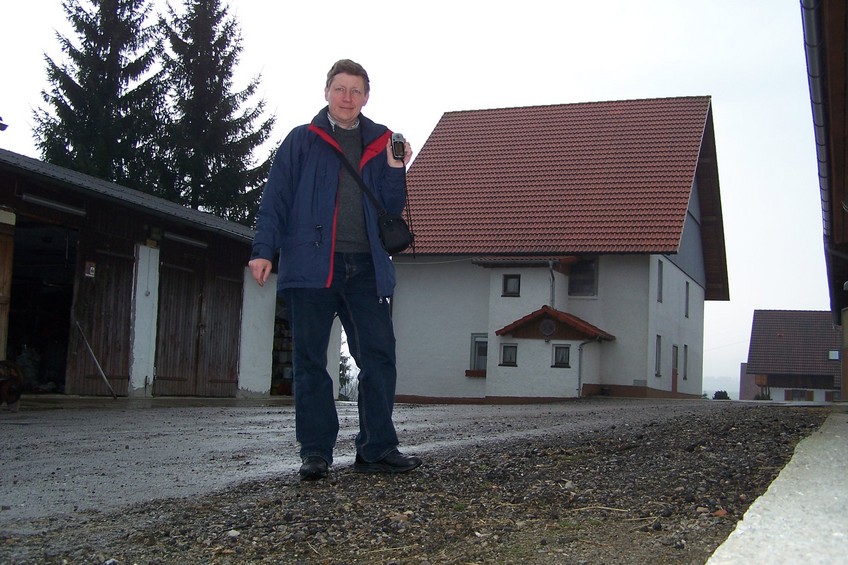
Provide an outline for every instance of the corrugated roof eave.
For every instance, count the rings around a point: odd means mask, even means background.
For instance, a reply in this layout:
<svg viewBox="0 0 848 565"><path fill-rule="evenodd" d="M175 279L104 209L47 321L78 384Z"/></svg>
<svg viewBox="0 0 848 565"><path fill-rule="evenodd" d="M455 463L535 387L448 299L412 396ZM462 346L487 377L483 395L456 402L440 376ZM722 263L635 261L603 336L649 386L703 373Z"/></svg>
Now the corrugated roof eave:
<svg viewBox="0 0 848 565"><path fill-rule="evenodd" d="M217 232L235 239L251 241L255 232L252 229L205 212L188 208L154 196L69 169L18 154L4 149L0 149L0 166L10 171L22 173L32 177L45 179L61 185L83 194L88 194L100 199L120 204L165 218L182 222L207 231Z"/></svg>

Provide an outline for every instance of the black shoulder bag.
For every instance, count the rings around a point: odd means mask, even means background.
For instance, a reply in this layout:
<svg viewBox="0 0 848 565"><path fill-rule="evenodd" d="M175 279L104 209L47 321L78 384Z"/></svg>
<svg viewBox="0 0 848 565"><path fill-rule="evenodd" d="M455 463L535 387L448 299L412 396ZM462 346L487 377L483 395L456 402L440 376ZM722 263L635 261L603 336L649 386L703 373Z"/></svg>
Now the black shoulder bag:
<svg viewBox="0 0 848 565"><path fill-rule="evenodd" d="M414 245L414 234L407 223L401 215L387 212L381 205L375 196L365 184L360 175L344 154L337 150L340 154L341 160L358 184L360 188L369 199L379 214L377 219L380 239L383 247L390 255L399 253ZM410 213L407 206L407 213Z"/></svg>

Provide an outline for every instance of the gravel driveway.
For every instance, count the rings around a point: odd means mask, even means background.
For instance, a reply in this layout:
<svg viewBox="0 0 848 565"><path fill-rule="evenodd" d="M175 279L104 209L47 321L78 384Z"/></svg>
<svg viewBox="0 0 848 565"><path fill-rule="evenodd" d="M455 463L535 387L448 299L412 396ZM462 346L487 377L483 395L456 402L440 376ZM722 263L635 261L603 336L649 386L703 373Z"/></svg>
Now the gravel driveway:
<svg viewBox="0 0 848 565"><path fill-rule="evenodd" d="M364 477L350 472L357 421L355 404L338 404L342 430L329 480L299 484L292 406L257 403L201 406L105 404L106 408L71 408L0 413L0 554L17 563L168 563L179 554L185 563L410 563L535 562L618 562L615 556L630 555L621 563L702 562L727 535L744 510L770 483L791 455L794 444L822 423L827 411L699 400L660 400L600 398L541 405L397 405L394 418L404 451L424 458L422 469L397 477Z"/></svg>
<svg viewBox="0 0 848 565"><path fill-rule="evenodd" d="M92 510L106 511L159 498L187 497L217 490L248 480L295 474L300 464L294 437L294 406L182 406L169 402L160 406L121 409L121 401L101 403L95 408L74 408L69 402L64 409L28 410L26 404L19 413L0 412L0 477L0 523ZM396 405L395 420L403 451L431 458L442 449L460 450L513 438L580 434L602 429L660 419L674 419L693 410L710 410L711 402L654 400L591 399L554 404L534 405ZM355 403L338 403L341 430L333 469L353 464L353 441L358 423Z"/></svg>

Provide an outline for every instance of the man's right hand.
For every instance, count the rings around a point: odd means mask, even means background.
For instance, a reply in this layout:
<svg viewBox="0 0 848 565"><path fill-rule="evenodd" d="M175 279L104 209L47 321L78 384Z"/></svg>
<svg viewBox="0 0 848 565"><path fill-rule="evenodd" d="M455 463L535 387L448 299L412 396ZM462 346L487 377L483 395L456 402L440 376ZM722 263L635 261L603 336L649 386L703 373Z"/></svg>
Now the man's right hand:
<svg viewBox="0 0 848 565"><path fill-rule="evenodd" d="M248 265L251 271L252 276L260 286L263 286L268 279L272 271L272 264L269 260L261 258L257 258L249 261Z"/></svg>

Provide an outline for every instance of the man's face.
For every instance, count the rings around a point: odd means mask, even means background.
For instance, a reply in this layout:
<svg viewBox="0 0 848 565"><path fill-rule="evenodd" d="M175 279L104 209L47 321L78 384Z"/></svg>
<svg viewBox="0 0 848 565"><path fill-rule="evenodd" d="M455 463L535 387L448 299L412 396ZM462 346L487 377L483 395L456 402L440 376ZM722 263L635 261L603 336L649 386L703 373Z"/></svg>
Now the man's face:
<svg viewBox="0 0 848 565"><path fill-rule="evenodd" d="M351 127L357 120L362 108L368 102L368 96L365 92L365 83L363 77L341 73L334 76L329 87L325 88L325 99L329 105L329 113L336 122L344 127Z"/></svg>

